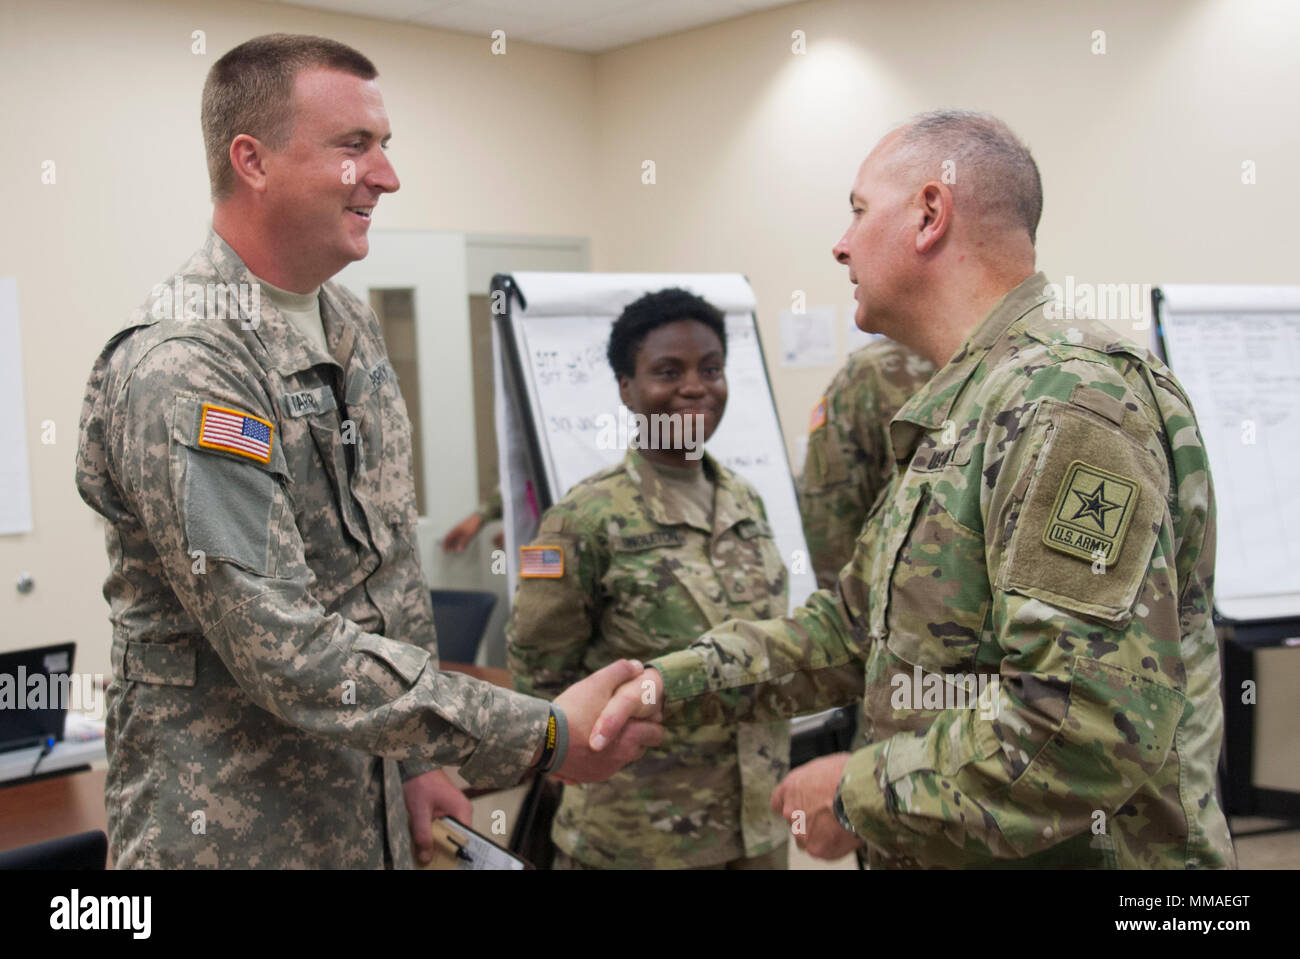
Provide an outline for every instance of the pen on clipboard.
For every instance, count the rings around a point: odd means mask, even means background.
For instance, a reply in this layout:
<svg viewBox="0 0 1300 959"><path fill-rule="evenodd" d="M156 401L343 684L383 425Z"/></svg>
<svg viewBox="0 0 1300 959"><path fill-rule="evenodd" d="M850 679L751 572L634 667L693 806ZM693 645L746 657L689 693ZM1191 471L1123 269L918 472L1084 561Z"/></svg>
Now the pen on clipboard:
<svg viewBox="0 0 1300 959"><path fill-rule="evenodd" d="M448 854L467 862L473 862L472 858L466 851L463 845L454 839L449 831L444 830L440 833L435 831L433 836L434 842Z"/></svg>

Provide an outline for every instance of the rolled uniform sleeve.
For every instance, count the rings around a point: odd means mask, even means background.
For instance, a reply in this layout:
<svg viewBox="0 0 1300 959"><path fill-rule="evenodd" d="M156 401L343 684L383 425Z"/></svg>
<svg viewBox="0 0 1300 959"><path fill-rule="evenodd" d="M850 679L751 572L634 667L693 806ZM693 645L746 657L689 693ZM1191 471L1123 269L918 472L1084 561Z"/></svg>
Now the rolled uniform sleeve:
<svg viewBox="0 0 1300 959"><path fill-rule="evenodd" d="M499 484L489 496L478 506L478 511L484 522L490 522L501 519L503 515L503 502Z"/></svg>
<svg viewBox="0 0 1300 959"><path fill-rule="evenodd" d="M1126 806L1141 787L1162 776L1177 802L1180 762L1171 758L1180 724L1190 712L1180 642L1179 585L1174 559L1183 531L1194 530L1187 554L1199 553L1206 536L1205 518L1176 526L1167 501L1172 495L1163 443L1154 429L1118 425L1078 405L1047 399L1040 401L1033 424L1009 447L992 493L984 498L985 563L992 582L987 616L999 659L981 655L996 682L982 700L970 695L966 708L941 708L920 729L900 731L853 754L844 770L839 793L845 815L860 836L887 859L928 866L970 866L1008 858L1039 866L1088 862L1115 865L1113 816L1143 814ZM1095 537L1077 532L1097 516Z"/></svg>
<svg viewBox="0 0 1300 959"><path fill-rule="evenodd" d="M593 532L583 530L571 508L563 503L550 508L543 517L536 537L526 550L559 550L564 558L560 576L535 576L520 572L511 619L507 628L507 649L508 663L517 691L551 700L590 672L582 662L596 628L600 583L605 563Z"/></svg>
<svg viewBox="0 0 1300 959"><path fill-rule="evenodd" d="M464 778L477 787L505 786L518 780L541 744L548 705L464 676L440 672L428 649L362 630L357 624L326 611L313 595L316 578L307 564L278 448L275 411L265 392L205 341L187 338L163 341L143 357L117 397L109 436L120 484L154 544L170 587L243 691L253 702L287 723L369 753L401 761L406 779L436 765L458 765ZM207 446L201 425L205 405L259 417L272 426L269 461Z"/></svg>

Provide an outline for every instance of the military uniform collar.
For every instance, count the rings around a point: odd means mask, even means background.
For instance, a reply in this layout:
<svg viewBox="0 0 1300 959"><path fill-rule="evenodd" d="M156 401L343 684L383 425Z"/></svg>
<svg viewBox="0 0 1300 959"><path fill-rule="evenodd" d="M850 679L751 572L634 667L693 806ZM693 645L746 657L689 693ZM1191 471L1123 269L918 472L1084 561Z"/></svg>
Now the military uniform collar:
<svg viewBox="0 0 1300 959"><path fill-rule="evenodd" d="M912 396L896 414L890 425L890 432L896 460L901 461L907 457L921 432L941 427L949 418L953 405L966 384L994 345L1002 339L1011 325L1050 299L1050 295L1045 292L1048 284L1045 274L1040 271L1025 280L1006 294L974 328L952 359Z"/></svg>
<svg viewBox="0 0 1300 959"><path fill-rule="evenodd" d="M283 316L268 296L261 296L259 321L255 330L248 331L260 342L278 371L285 374L297 373L320 364L343 365L332 356L324 352ZM224 282L252 284L261 282L246 266L238 255L211 226L203 251L213 264L217 274ZM319 296L322 323L330 349L335 350L347 322L344 317L348 314L331 282L321 284Z"/></svg>
<svg viewBox="0 0 1300 959"><path fill-rule="evenodd" d="M635 449L629 449L624 460L624 469L639 491L647 512L656 523L664 526L687 525L715 536L743 520L750 518L741 507L732 474L707 453L703 452L703 468L715 485L712 524L696 506L683 498L668 484L664 483L654 464Z"/></svg>

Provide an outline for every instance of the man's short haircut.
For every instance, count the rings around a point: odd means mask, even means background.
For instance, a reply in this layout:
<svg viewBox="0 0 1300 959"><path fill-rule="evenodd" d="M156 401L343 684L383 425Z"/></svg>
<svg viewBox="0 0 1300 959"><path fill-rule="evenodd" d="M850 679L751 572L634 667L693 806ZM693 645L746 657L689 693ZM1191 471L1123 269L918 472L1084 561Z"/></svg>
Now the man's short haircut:
<svg viewBox="0 0 1300 959"><path fill-rule="evenodd" d="M1031 153L1005 123L988 114L958 110L940 110L920 114L905 124L899 137L895 158L904 160L926 178L941 178L945 171L944 162L952 160L956 191L988 223L1023 227L1034 243L1043 205L1041 177Z"/></svg>
<svg viewBox="0 0 1300 959"><path fill-rule="evenodd" d="M229 197L235 186L235 174L229 159L230 144L240 133L254 137L272 149L281 149L292 134L294 80L300 70L315 68L335 69L370 81L379 75L372 62L358 51L342 43L322 37L287 34L270 34L251 39L226 52L209 70L202 94L201 119L213 201Z"/></svg>
<svg viewBox="0 0 1300 959"><path fill-rule="evenodd" d="M626 307L613 325L607 348L607 359L616 376L635 377L636 354L647 335L656 328L676 321L690 319L702 323L716 334L721 344L724 357L726 353L726 334L724 313L704 299L680 288L668 288L646 294Z"/></svg>

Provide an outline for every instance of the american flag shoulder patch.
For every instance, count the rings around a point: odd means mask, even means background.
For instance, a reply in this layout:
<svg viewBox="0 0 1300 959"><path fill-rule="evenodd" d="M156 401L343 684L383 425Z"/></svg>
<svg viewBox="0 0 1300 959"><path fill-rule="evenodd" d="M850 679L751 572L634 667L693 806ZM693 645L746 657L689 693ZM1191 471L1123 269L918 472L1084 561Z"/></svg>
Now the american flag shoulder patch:
<svg viewBox="0 0 1300 959"><path fill-rule="evenodd" d="M520 577L525 578L561 578L564 574L564 550L557 546L520 546Z"/></svg>
<svg viewBox="0 0 1300 959"><path fill-rule="evenodd" d="M827 420L827 399L824 395L813 409L810 419L809 433L813 432L825 424Z"/></svg>
<svg viewBox="0 0 1300 959"><path fill-rule="evenodd" d="M199 446L223 451L246 457L265 464L269 463L274 426L268 421L240 411L205 403L202 407L202 415L198 440Z"/></svg>

